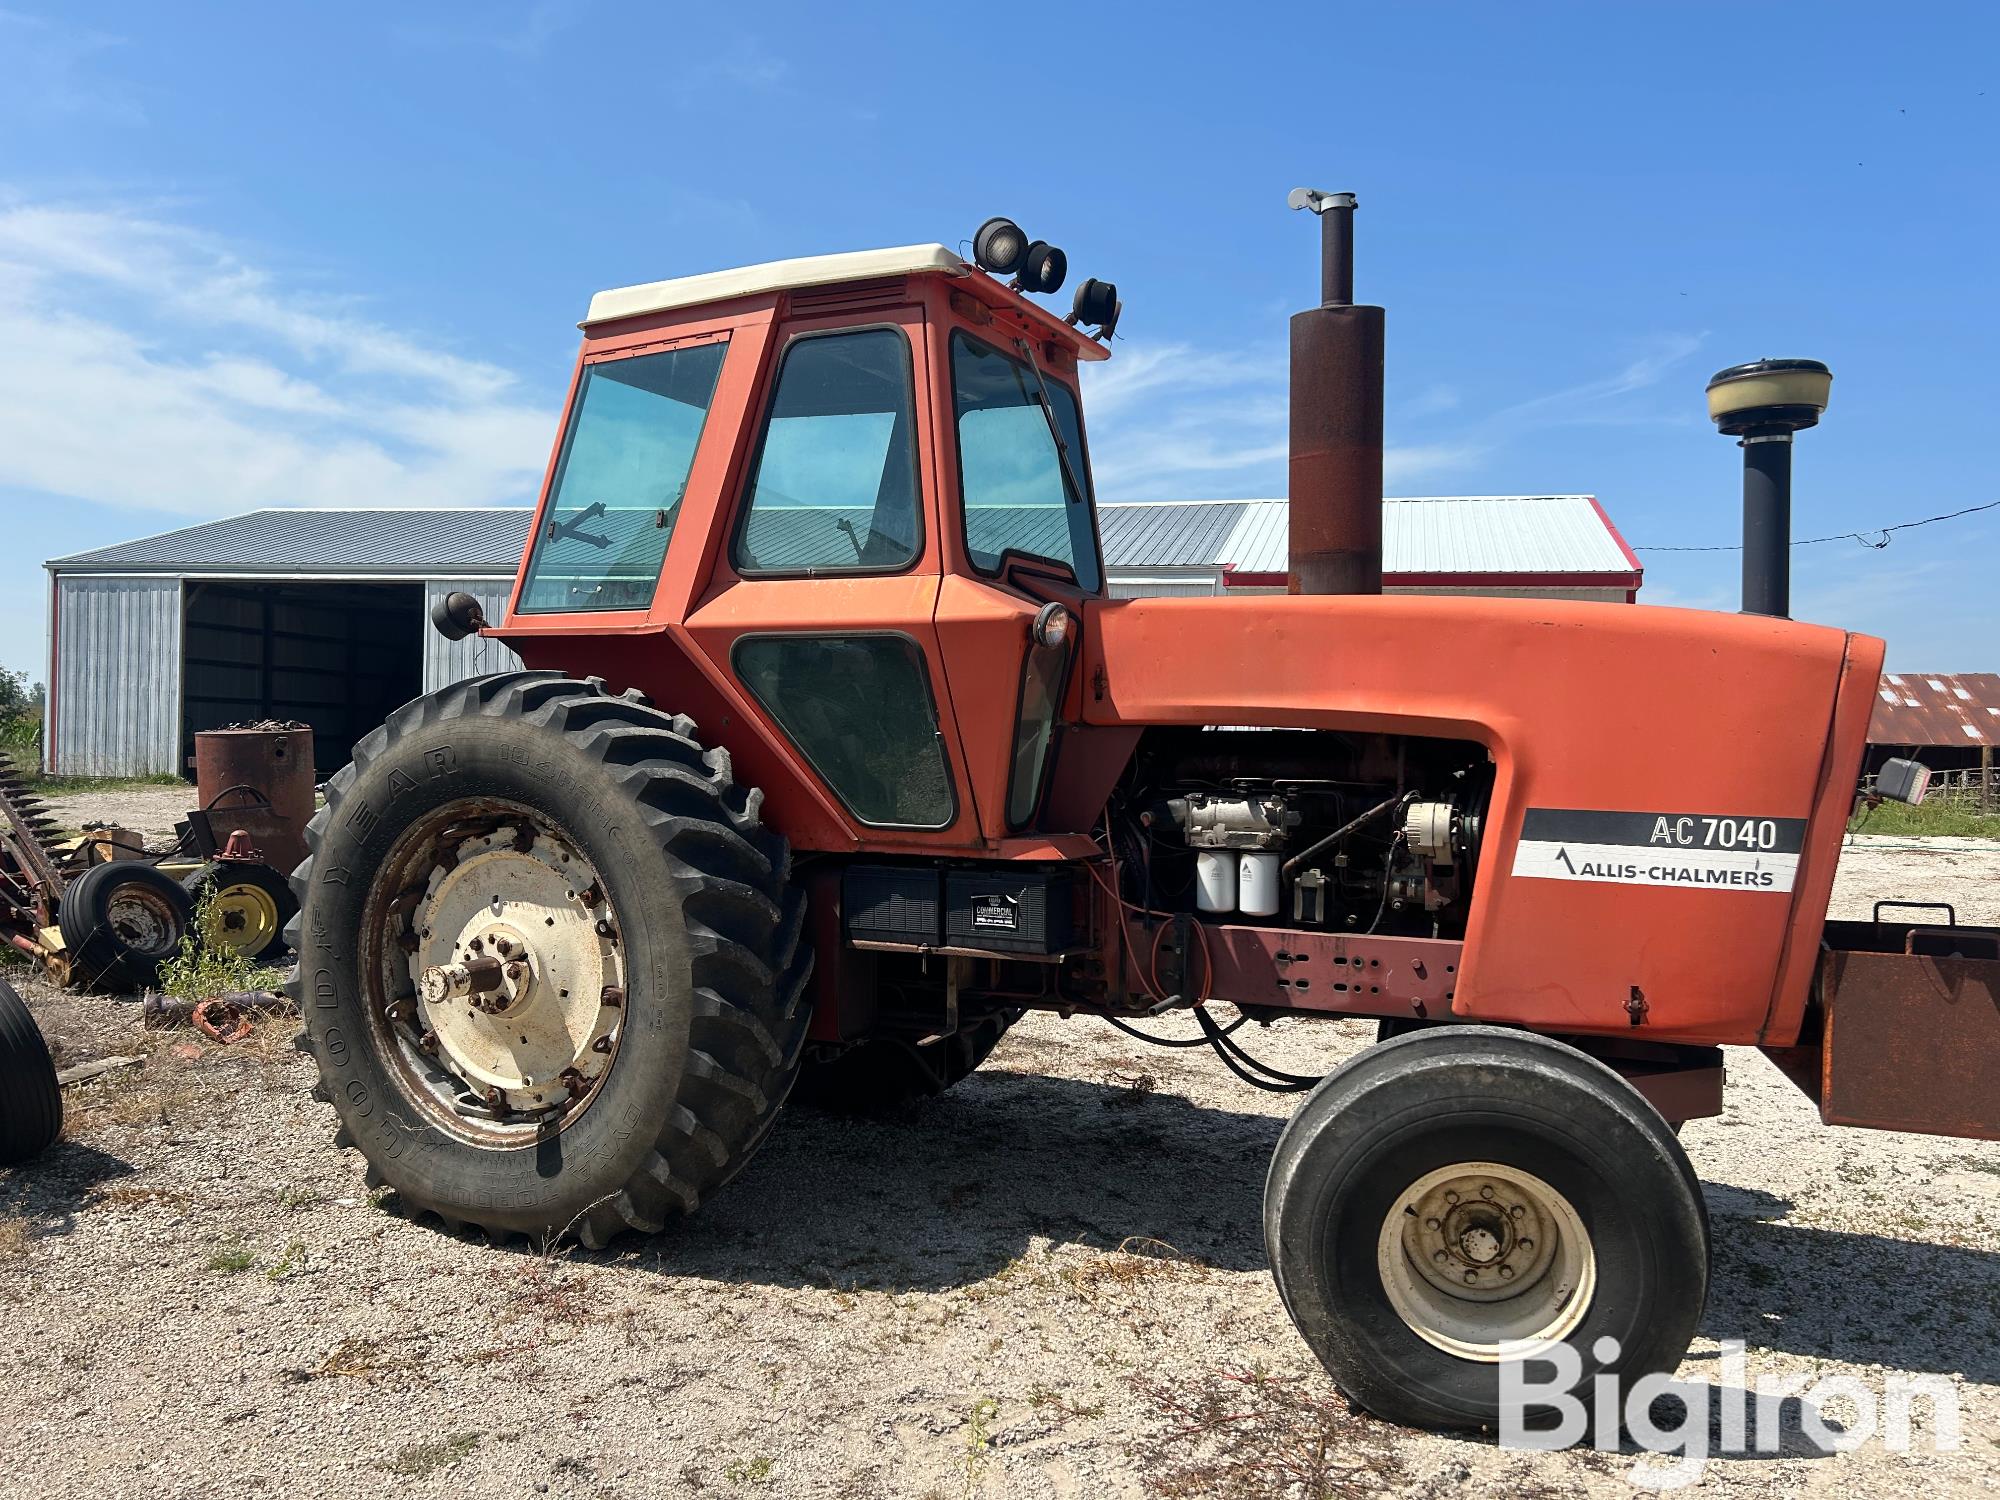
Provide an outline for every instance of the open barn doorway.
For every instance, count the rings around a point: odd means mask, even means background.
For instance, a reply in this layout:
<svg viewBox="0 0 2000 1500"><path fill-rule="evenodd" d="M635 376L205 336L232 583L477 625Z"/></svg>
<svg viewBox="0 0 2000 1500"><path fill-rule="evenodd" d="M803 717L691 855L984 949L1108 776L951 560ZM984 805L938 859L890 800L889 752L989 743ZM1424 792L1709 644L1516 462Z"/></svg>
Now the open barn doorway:
<svg viewBox="0 0 2000 1500"><path fill-rule="evenodd" d="M381 723L394 708L421 693L423 586L419 583L189 581L184 601L182 737L183 766L190 764L196 731L271 720L304 722L314 730L316 770L324 778L349 761L354 741Z"/></svg>

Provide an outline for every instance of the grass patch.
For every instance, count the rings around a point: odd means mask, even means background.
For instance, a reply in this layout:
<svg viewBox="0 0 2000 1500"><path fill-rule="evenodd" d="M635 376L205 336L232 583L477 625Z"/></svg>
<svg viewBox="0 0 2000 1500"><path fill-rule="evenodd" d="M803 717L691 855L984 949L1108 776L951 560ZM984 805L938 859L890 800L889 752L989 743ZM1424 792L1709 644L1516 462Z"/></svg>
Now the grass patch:
<svg viewBox="0 0 2000 1500"><path fill-rule="evenodd" d="M89 793L114 793L154 787L176 786L185 788L192 794L192 784L170 772L138 777L39 776L23 767L30 790L42 797L57 797Z"/></svg>
<svg viewBox="0 0 2000 1500"><path fill-rule="evenodd" d="M1134 1378L1134 1390L1154 1403L1167 1423L1151 1448L1146 1480L1149 1492L1163 1500L1257 1500L1280 1495L1305 1500L1340 1500L1402 1490L1402 1467L1386 1430L1353 1413L1346 1401L1321 1378L1280 1378L1261 1369L1222 1371L1197 1385L1180 1387Z"/></svg>
<svg viewBox="0 0 2000 1500"><path fill-rule="evenodd" d="M965 1490L968 1497L974 1494L980 1486L992 1446L991 1424L999 1410L998 1402L990 1397L981 1397L974 1402L968 1413L966 1427Z"/></svg>
<svg viewBox="0 0 2000 1500"><path fill-rule="evenodd" d="M211 1255L207 1263L207 1270L219 1274L236 1274L250 1269L255 1263L255 1254L248 1246L233 1245L222 1248Z"/></svg>
<svg viewBox="0 0 2000 1500"><path fill-rule="evenodd" d="M732 1485L761 1484L767 1481L774 1469L774 1460L767 1455L759 1455L749 1459L729 1464L724 1472L726 1478Z"/></svg>
<svg viewBox="0 0 2000 1500"><path fill-rule="evenodd" d="M259 964L248 955L228 946L223 939L220 912L212 895L200 903L175 955L161 966L157 986L162 994L193 1004L229 992L267 990L285 982L286 970Z"/></svg>
<svg viewBox="0 0 2000 1500"><path fill-rule="evenodd" d="M1926 803L1915 806L1888 800L1872 810L1857 801L1849 826L1850 833L1912 837L1950 836L2000 840L2000 815L1980 815L1941 803Z"/></svg>
<svg viewBox="0 0 2000 1500"><path fill-rule="evenodd" d="M478 1447L481 1440L479 1434L467 1432L435 1441L408 1445L400 1449L393 1460L385 1466L390 1474L405 1478L422 1479L460 1463Z"/></svg>

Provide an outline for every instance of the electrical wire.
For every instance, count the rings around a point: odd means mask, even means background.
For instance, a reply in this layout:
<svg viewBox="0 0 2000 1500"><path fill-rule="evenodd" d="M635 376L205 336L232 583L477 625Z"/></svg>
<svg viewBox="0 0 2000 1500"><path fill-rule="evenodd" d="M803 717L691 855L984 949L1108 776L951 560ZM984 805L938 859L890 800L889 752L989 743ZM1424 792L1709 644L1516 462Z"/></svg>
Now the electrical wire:
<svg viewBox="0 0 2000 1500"><path fill-rule="evenodd" d="M1117 1017L1107 1015L1102 1017L1116 1029L1152 1045L1170 1048L1188 1048L1212 1046L1210 1038L1205 1034L1192 1038L1179 1039L1159 1037L1135 1027ZM1248 1015L1241 1015L1220 1030L1225 1036L1235 1031L1248 1021ZM1198 1010L1197 1015L1206 1017L1206 1010Z"/></svg>
<svg viewBox="0 0 2000 1500"><path fill-rule="evenodd" d="M1286 1073L1256 1059L1230 1040L1204 1011L1197 1011L1196 1016L1213 1048L1225 1064L1239 1079L1263 1091L1282 1093L1306 1092L1318 1085L1322 1079Z"/></svg>
<svg viewBox="0 0 2000 1500"><path fill-rule="evenodd" d="M1795 547L1828 543L1843 540L1852 540L1871 550L1881 550L1888 547L1893 532L1921 527L1999 508L2000 499L1951 512L1875 529L1868 533L1853 531L1810 538L1793 540L1790 545ZM1742 543L1701 546L1634 545L1634 551L1689 553L1741 551ZM1870 535L1879 536L1880 541L1870 540Z"/></svg>

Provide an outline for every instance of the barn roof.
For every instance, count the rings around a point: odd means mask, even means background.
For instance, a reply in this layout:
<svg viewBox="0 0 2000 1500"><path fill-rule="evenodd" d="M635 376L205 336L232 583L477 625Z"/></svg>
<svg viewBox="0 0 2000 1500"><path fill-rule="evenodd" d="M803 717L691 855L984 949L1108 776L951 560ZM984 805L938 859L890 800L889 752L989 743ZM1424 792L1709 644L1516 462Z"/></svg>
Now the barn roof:
<svg viewBox="0 0 2000 1500"><path fill-rule="evenodd" d="M51 560L46 566L55 570L213 573L448 574L504 575L514 573L526 542L531 513L526 507L448 509L333 509L277 508L254 511Z"/></svg>
<svg viewBox="0 0 2000 1500"><path fill-rule="evenodd" d="M2000 673L1956 674L1895 673L1882 676L1868 734L1870 744L1898 746L1956 746L2000 745Z"/></svg>
<svg viewBox="0 0 2000 1500"><path fill-rule="evenodd" d="M46 566L65 572L455 576L505 576L514 573L526 543L531 513L526 507L472 509L264 509L53 559ZM1638 587L1641 569L1596 501L1588 496L1395 497L1384 502L1385 573L1398 583L1544 582ZM1235 584L1281 581L1286 566L1287 501L1266 499L1102 504L1100 514L1103 553L1108 569L1214 568ZM782 511L760 518L759 556L769 550L774 566L792 544ZM801 507L800 525L809 514L823 527L826 511Z"/></svg>

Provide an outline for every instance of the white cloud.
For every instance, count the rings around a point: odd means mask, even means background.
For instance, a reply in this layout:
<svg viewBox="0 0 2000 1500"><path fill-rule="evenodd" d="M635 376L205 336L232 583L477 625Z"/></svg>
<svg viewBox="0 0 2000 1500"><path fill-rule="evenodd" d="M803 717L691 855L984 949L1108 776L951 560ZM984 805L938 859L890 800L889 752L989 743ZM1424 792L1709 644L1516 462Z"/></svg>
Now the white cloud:
<svg viewBox="0 0 2000 1500"><path fill-rule="evenodd" d="M129 208L35 204L0 195L0 484L128 507L207 517L265 505L454 505L521 501L532 493L548 452L556 414L521 394L514 373L368 319L350 305L302 290L197 231Z"/></svg>

